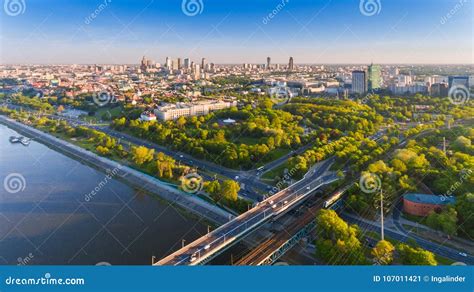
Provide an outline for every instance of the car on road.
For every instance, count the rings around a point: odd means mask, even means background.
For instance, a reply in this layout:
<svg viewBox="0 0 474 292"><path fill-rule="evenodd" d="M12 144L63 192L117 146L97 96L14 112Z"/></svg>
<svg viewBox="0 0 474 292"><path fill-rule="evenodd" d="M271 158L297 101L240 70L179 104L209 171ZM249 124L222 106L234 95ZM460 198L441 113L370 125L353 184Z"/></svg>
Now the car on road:
<svg viewBox="0 0 474 292"><path fill-rule="evenodd" d="M461 256L466 257L469 256L467 254L463 252L459 252L460 257Z"/></svg>
<svg viewBox="0 0 474 292"><path fill-rule="evenodd" d="M183 155L179 155L180 158L183 158Z"/></svg>
<svg viewBox="0 0 474 292"><path fill-rule="evenodd" d="M234 179L237 180L239 179L239 176L235 176Z"/></svg>
<svg viewBox="0 0 474 292"><path fill-rule="evenodd" d="M305 189L310 190L312 188L309 186Z"/></svg>
<svg viewBox="0 0 474 292"><path fill-rule="evenodd" d="M208 250L210 248L210 244L207 244L204 248L204 250Z"/></svg>
<svg viewBox="0 0 474 292"><path fill-rule="evenodd" d="M272 204L272 209L274 209L278 206L275 204L273 206Z"/></svg>

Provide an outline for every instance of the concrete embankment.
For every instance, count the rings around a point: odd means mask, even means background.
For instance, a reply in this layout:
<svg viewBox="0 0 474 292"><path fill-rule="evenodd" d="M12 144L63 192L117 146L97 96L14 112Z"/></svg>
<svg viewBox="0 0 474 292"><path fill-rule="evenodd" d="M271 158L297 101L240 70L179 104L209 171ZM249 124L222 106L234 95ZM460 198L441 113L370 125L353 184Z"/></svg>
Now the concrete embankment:
<svg viewBox="0 0 474 292"><path fill-rule="evenodd" d="M44 144L53 149L68 155L79 161L89 165L92 165L117 178L123 180L136 187L157 195L171 204L175 204L199 216L204 217L211 221L220 225L228 221L230 217L234 217L233 215L201 199L189 194L183 192L151 176L106 158L100 156L75 145L34 128L26 125L4 116L0 115L0 122L17 131Z"/></svg>

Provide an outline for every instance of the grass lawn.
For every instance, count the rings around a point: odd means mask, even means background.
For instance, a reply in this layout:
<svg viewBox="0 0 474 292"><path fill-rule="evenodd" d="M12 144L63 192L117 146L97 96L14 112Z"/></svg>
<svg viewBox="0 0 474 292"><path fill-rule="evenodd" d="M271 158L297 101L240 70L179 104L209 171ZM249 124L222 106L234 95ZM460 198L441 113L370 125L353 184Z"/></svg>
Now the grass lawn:
<svg viewBox="0 0 474 292"><path fill-rule="evenodd" d="M84 116L82 119L87 122L96 123L103 119L103 116L107 116L108 120L112 120L117 117L123 112L123 108L120 106L116 106L118 107L110 108L108 107L100 108L97 110L94 116Z"/></svg>
<svg viewBox="0 0 474 292"><path fill-rule="evenodd" d="M281 165L267 172L262 175L262 179L268 180L272 180L273 181L277 176L281 177L283 175L284 169L288 168L288 162L286 162Z"/></svg>

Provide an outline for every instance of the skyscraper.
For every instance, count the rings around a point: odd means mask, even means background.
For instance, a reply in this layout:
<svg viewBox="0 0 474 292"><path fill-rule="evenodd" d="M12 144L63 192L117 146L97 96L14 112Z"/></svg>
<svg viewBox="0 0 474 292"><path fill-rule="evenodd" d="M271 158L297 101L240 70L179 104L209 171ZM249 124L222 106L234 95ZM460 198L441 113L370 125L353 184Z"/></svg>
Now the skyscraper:
<svg viewBox="0 0 474 292"><path fill-rule="evenodd" d="M293 71L294 67L294 64L293 57L290 57L289 60L288 70L291 71Z"/></svg>
<svg viewBox="0 0 474 292"><path fill-rule="evenodd" d="M181 58L177 58L177 68L179 71L182 67Z"/></svg>
<svg viewBox="0 0 474 292"><path fill-rule="evenodd" d="M367 83L366 72L364 71L356 70L352 72L352 92L362 94L366 92L367 90Z"/></svg>
<svg viewBox="0 0 474 292"><path fill-rule="evenodd" d="M207 62L206 58L202 58L201 63L201 68L204 70L206 67Z"/></svg>
<svg viewBox="0 0 474 292"><path fill-rule="evenodd" d="M463 86L469 90L469 76L450 76L448 78L448 82L449 89L450 91L453 86Z"/></svg>
<svg viewBox="0 0 474 292"><path fill-rule="evenodd" d="M266 69L269 70L270 70L271 60L271 58L269 57L267 57L267 62Z"/></svg>
<svg viewBox="0 0 474 292"><path fill-rule="evenodd" d="M381 70L379 65L376 65L372 64L368 66L368 90L371 91L379 89L381 86Z"/></svg>
<svg viewBox="0 0 474 292"><path fill-rule="evenodd" d="M140 68L142 71L146 71L148 63L148 61L145 56L143 56L140 64Z"/></svg>
<svg viewBox="0 0 474 292"><path fill-rule="evenodd" d="M184 61L184 69L189 69L190 65L190 60L189 58L185 58Z"/></svg>

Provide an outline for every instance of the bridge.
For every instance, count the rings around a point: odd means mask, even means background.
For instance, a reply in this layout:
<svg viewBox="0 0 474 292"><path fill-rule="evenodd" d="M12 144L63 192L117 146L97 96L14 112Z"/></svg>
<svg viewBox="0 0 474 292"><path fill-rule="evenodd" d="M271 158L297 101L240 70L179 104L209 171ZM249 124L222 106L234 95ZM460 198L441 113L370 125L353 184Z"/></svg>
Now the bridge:
<svg viewBox="0 0 474 292"><path fill-rule="evenodd" d="M316 222L315 218L318 211L323 208L334 209L341 208L342 196L353 184L349 184L329 196L317 198L315 205L311 207L301 216L300 216L283 230L272 236L254 248L246 255L233 265L270 265L274 263L289 250L304 238L311 234L316 226Z"/></svg>
<svg viewBox="0 0 474 292"><path fill-rule="evenodd" d="M153 265L194 265L205 264L215 257L262 225L282 215L286 212L299 205L316 190L321 187L336 181L339 179L334 173L326 174L333 162L333 159L329 159L316 165L299 181L259 203L254 207L211 232L194 241L157 262Z"/></svg>

